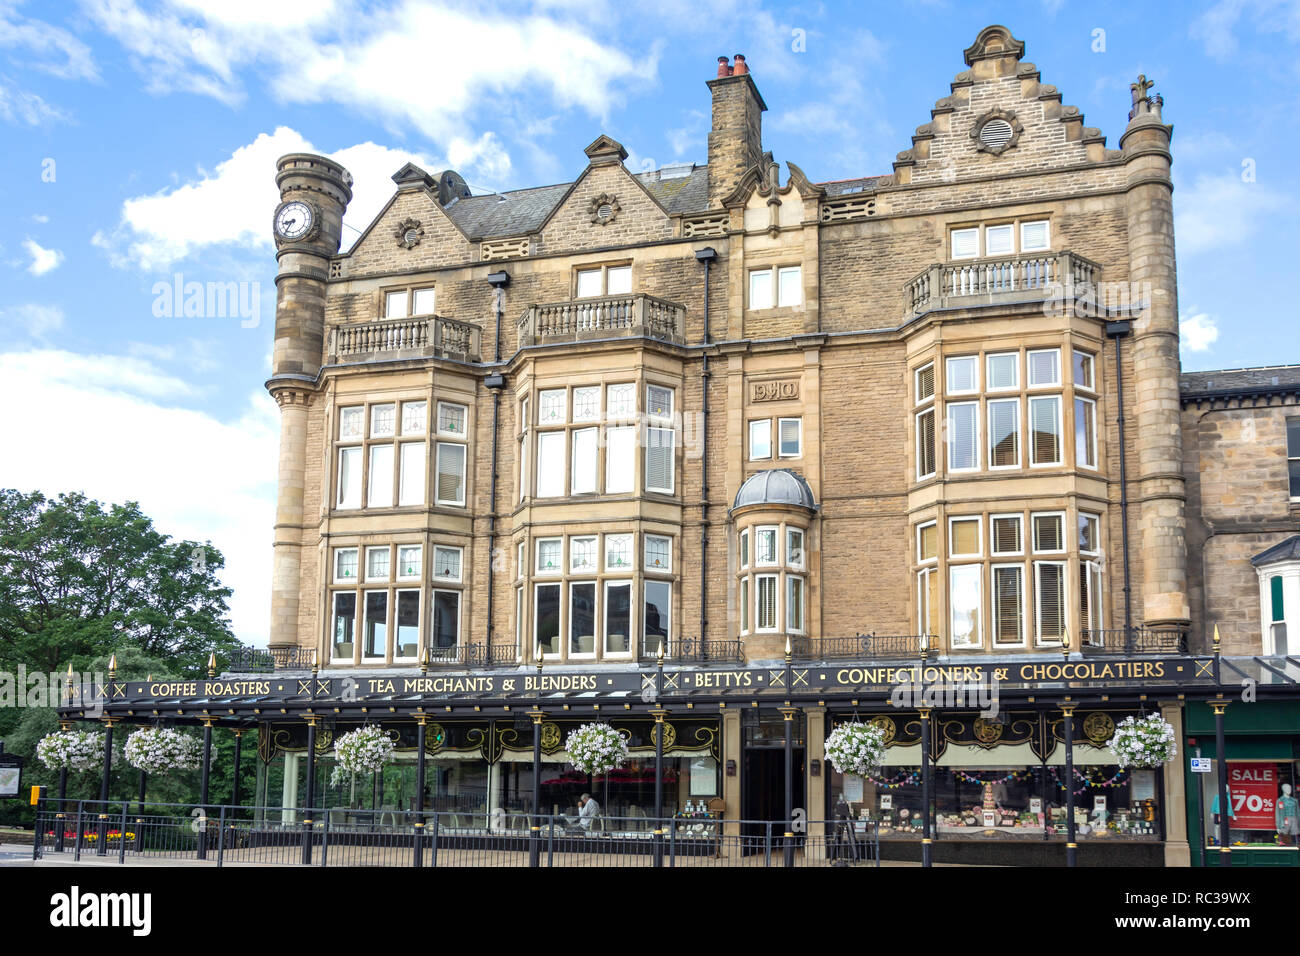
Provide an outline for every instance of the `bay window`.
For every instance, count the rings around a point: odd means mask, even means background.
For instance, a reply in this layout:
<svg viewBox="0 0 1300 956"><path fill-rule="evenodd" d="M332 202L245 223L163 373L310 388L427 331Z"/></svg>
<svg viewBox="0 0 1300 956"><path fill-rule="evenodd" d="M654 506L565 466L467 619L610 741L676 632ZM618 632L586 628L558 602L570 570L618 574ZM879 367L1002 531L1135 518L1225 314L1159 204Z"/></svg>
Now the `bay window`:
<svg viewBox="0 0 1300 956"><path fill-rule="evenodd" d="M761 631L775 631L777 627L777 590L778 576L774 574L762 574L755 577L757 589L756 600L756 630Z"/></svg>
<svg viewBox="0 0 1300 956"><path fill-rule="evenodd" d="M1059 396L1029 398L1030 423L1030 466L1058 465L1061 463L1061 400Z"/></svg>
<svg viewBox="0 0 1300 956"><path fill-rule="evenodd" d="M568 653L571 658L577 656L591 656L595 655L596 582L591 581L569 583L569 615L568 619L569 641Z"/></svg>
<svg viewBox="0 0 1300 956"><path fill-rule="evenodd" d="M979 470L979 402L966 402L964 403L951 403L947 405L948 451L948 471L953 472Z"/></svg>
<svg viewBox="0 0 1300 956"><path fill-rule="evenodd" d="M993 565L993 640L995 645L1020 645L1024 644L1023 623L1024 593L1023 588L1023 565Z"/></svg>
<svg viewBox="0 0 1300 956"><path fill-rule="evenodd" d="M631 651L630 641L631 633L631 599L632 583L628 581L607 581L605 592L605 654L625 654ZM657 650L657 648L646 648L646 650Z"/></svg>
<svg viewBox="0 0 1300 956"><path fill-rule="evenodd" d="M1058 561L1034 561L1035 580L1036 633L1039 644L1059 644L1064 636L1066 625L1065 563Z"/></svg>
<svg viewBox="0 0 1300 956"><path fill-rule="evenodd" d="M644 581L643 624L642 643L643 653L654 653L662 646L667 652L670 630L672 585L666 581L648 579Z"/></svg>
<svg viewBox="0 0 1300 956"><path fill-rule="evenodd" d="M1084 398L1075 398L1075 448L1076 464L1080 467L1094 469L1098 468L1096 440L1096 401Z"/></svg>
<svg viewBox="0 0 1300 956"><path fill-rule="evenodd" d="M338 461L334 502L336 509L411 507L423 506L428 502L429 420L430 401L424 399L340 407L336 443ZM467 417L467 406L438 401L435 424L438 435L459 439L455 442L438 441L434 447L436 466L435 495L437 503L464 506Z"/></svg>
<svg viewBox="0 0 1300 956"><path fill-rule="evenodd" d="M455 659L454 651L459 645L460 632L461 592L456 590L435 589L431 592L433 600L430 642L431 646L431 657L438 659Z"/></svg>
<svg viewBox="0 0 1300 956"><path fill-rule="evenodd" d="M978 564L949 566L950 641L954 648L980 647L982 643L982 566Z"/></svg>

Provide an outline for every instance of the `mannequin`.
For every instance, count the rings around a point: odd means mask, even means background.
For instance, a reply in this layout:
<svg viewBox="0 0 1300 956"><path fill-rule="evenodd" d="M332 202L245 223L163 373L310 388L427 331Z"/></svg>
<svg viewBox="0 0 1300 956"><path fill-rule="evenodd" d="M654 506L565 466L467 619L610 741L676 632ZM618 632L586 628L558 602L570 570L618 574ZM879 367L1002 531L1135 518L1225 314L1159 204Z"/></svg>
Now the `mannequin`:
<svg viewBox="0 0 1300 956"><path fill-rule="evenodd" d="M1300 803L1292 794L1292 785L1284 783L1281 787L1281 794L1275 803L1275 827L1279 835L1279 843L1288 846L1293 845L1295 836L1300 833Z"/></svg>
<svg viewBox="0 0 1300 956"><path fill-rule="evenodd" d="M1216 828L1220 824L1219 810L1219 794L1216 792L1211 803L1211 813L1213 817L1213 822ZM1235 811L1232 805L1232 796L1230 791L1228 798L1228 813L1230 821L1235 819Z"/></svg>

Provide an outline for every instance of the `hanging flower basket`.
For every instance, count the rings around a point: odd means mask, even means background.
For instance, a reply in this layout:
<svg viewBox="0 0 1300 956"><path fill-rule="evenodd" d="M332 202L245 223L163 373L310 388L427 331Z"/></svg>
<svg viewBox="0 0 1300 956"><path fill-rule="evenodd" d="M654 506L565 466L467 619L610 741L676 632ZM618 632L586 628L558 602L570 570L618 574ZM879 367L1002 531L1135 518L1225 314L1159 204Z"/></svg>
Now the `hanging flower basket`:
<svg viewBox="0 0 1300 956"><path fill-rule="evenodd" d="M102 764L104 740L104 734L90 731L60 731L46 735L36 745L37 758L50 770L67 769L78 771L89 770Z"/></svg>
<svg viewBox="0 0 1300 956"><path fill-rule="evenodd" d="M569 733L565 746L570 763L581 772L593 776L607 773L630 759L626 739L606 723L588 723Z"/></svg>
<svg viewBox="0 0 1300 956"><path fill-rule="evenodd" d="M1177 756L1174 727L1158 714L1152 714L1141 718L1128 717L1117 726L1114 736L1107 745L1115 755L1117 764L1121 767L1155 768Z"/></svg>
<svg viewBox="0 0 1300 956"><path fill-rule="evenodd" d="M852 723L840 724L826 739L825 756L839 773L864 777L878 769L883 759L885 746L884 731L873 724Z"/></svg>
<svg viewBox="0 0 1300 956"><path fill-rule="evenodd" d="M202 757L202 745L196 738L171 728L157 727L147 727L136 730L128 736L124 749L125 758L131 766L148 774L156 774L174 770L194 769L200 765Z"/></svg>
<svg viewBox="0 0 1300 956"><path fill-rule="evenodd" d="M394 748L393 740L376 725L368 725L338 736L334 746L336 765L334 775L368 774L380 771L390 761Z"/></svg>

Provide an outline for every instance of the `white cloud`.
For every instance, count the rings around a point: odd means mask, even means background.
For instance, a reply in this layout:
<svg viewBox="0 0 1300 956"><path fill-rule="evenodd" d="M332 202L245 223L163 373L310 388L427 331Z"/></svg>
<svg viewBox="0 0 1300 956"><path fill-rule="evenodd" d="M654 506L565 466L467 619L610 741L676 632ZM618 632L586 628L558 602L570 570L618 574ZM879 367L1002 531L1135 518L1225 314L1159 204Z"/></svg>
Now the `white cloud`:
<svg viewBox="0 0 1300 956"><path fill-rule="evenodd" d="M54 249L46 249L29 237L24 239L22 245L32 260L26 270L33 275L40 276L56 269L64 260L64 255L61 251Z"/></svg>
<svg viewBox="0 0 1300 956"><path fill-rule="evenodd" d="M140 359L113 355L88 356L53 350L0 353L0 403L11 408L29 406L33 395L40 395L43 415L14 415L9 429L12 442L26 452L6 458L4 484L51 495L76 490L105 502L137 501L159 530L178 538L211 541L227 558L221 580L235 591L230 603L235 632L245 642L265 643L270 617L271 548L269 543L274 517L279 415L272 399L260 392L251 396L247 408L233 421L223 421L203 412L175 406L167 400L186 394L187 385ZM47 428L50 421L60 422L57 433Z"/></svg>
<svg viewBox="0 0 1300 956"><path fill-rule="evenodd" d="M201 249L216 246L232 246L268 252L273 248L270 219L279 197L274 178L276 159L289 152L321 152L293 128L279 127L271 134L264 133L197 178L181 186L125 200L120 224L111 232L96 232L91 241L108 252L114 265L123 268L134 266L146 271L161 270ZM391 175L409 160L433 172L436 168L420 155L364 142L330 154L354 175L353 199L345 216L344 247L348 247L393 194Z"/></svg>
<svg viewBox="0 0 1300 956"><path fill-rule="evenodd" d="M1207 313L1197 312L1194 307L1191 315L1185 318L1180 317L1179 326L1181 344L1187 350L1193 352L1209 352L1219 336L1216 316Z"/></svg>
<svg viewBox="0 0 1300 956"><path fill-rule="evenodd" d="M622 50L574 9L534 12L515 2L498 2L489 8L471 9L429 0L393 0L377 5L350 0L299 6L246 0L155 0L82 0L90 18L125 47L153 92L189 91L235 105L246 97L241 72L255 68L281 103L339 103L399 129L414 128L432 139L444 153L482 159L478 124L486 101L507 104L522 94L538 93L564 108L578 107L603 117L621 98L622 88L652 81L657 69L657 53L634 56Z"/></svg>
<svg viewBox="0 0 1300 956"><path fill-rule="evenodd" d="M42 224L49 223L49 216L42 214L33 214L32 219L35 222Z"/></svg>
<svg viewBox="0 0 1300 956"><path fill-rule="evenodd" d="M98 79L98 71L88 46L67 31L39 20L22 17L18 12L21 1L0 0L0 48L18 52L22 56L33 56L35 59L24 60L23 64L65 79Z"/></svg>
<svg viewBox="0 0 1300 956"><path fill-rule="evenodd" d="M1216 251L1244 241L1259 229L1266 215L1286 210L1294 203L1285 195L1270 189L1258 182L1243 182L1239 174L1199 175L1191 187L1176 188L1174 194L1176 244L1180 254L1194 254L1207 251Z"/></svg>
<svg viewBox="0 0 1300 956"><path fill-rule="evenodd" d="M1235 31L1238 23L1245 21L1263 33L1281 33L1292 42L1300 41L1300 0L1220 0L1197 18L1191 25L1190 33L1193 38L1201 41L1208 56L1220 62L1226 62L1238 53L1239 41Z"/></svg>
<svg viewBox="0 0 1300 956"><path fill-rule="evenodd" d="M62 309L58 306L33 303L26 303L0 310L0 327L6 330L6 338L12 340L16 333L21 333L34 340L44 340L49 334L62 328L65 316Z"/></svg>
<svg viewBox="0 0 1300 956"><path fill-rule="evenodd" d="M37 126L49 123L68 120L68 116L59 108L48 103L39 95L22 90L0 77L0 118L6 122Z"/></svg>

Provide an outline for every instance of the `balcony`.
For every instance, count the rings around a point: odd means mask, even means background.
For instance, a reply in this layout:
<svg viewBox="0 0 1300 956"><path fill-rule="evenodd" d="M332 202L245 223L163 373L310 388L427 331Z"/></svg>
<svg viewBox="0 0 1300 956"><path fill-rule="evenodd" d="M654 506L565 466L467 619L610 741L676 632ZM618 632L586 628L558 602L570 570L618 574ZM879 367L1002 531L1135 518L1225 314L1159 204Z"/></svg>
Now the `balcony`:
<svg viewBox="0 0 1300 956"><path fill-rule="evenodd" d="M342 361L368 361L433 356L475 361L480 358L481 330L475 325L435 316L334 326L329 331L329 359L331 363Z"/></svg>
<svg viewBox="0 0 1300 956"><path fill-rule="evenodd" d="M1091 299L1101 274L1100 266L1074 253L1066 251L999 258L968 260L932 265L904 285L904 309L907 316L944 308L967 308L1036 300L1057 300L1062 303L1076 299Z"/></svg>
<svg viewBox="0 0 1300 956"><path fill-rule="evenodd" d="M1150 628L1134 627L1129 629L1083 630L1081 634L1081 648L1084 653L1099 654L1162 654L1184 655L1188 653L1188 632L1184 629L1175 627L1161 628Z"/></svg>
<svg viewBox="0 0 1300 956"><path fill-rule="evenodd" d="M791 642L792 657L802 660L849 660L862 661L892 659L920 659L922 642L935 654L941 643L937 636L858 634L850 637L795 638Z"/></svg>
<svg viewBox="0 0 1300 956"><path fill-rule="evenodd" d="M644 336L676 342L684 341L685 306L644 294L630 294L580 299L550 304L532 305L520 318L517 329L521 346L546 343L573 342L599 338Z"/></svg>
<svg viewBox="0 0 1300 956"><path fill-rule="evenodd" d="M718 663L725 662L744 663L744 642L740 640L701 640L697 638L683 638L664 641L651 636L646 638L641 644L639 657L642 662L657 662L659 650L662 644L665 661L701 663L713 662Z"/></svg>

